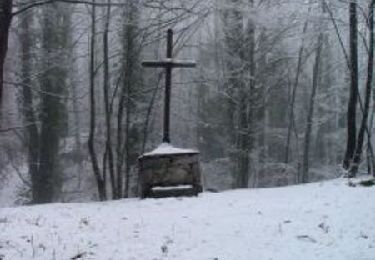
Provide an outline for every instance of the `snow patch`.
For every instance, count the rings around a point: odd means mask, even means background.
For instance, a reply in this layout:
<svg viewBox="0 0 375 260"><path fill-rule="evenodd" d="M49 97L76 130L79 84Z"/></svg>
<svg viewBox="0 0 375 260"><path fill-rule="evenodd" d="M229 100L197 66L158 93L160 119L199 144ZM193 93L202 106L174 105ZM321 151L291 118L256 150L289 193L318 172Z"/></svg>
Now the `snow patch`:
<svg viewBox="0 0 375 260"><path fill-rule="evenodd" d="M152 156L168 154L195 154L199 152L197 150L189 149L177 148L168 143L161 143L157 148L152 151L148 153L143 154L142 156Z"/></svg>
<svg viewBox="0 0 375 260"><path fill-rule="evenodd" d="M152 188L152 190L158 192L156 191L161 191L178 190L182 190L191 189L194 187L191 185L176 185L178 186L165 187L157 186Z"/></svg>

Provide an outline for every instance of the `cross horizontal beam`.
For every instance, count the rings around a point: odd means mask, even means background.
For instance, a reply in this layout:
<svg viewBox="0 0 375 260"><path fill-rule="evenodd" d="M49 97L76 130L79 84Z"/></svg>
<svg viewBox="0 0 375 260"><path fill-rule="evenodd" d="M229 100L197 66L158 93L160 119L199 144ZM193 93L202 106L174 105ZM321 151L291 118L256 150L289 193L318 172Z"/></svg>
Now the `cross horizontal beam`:
<svg viewBox="0 0 375 260"><path fill-rule="evenodd" d="M152 68L156 68L160 67L165 68L192 68L196 67L196 62L192 61L177 60L169 59L163 59L165 60L157 61L144 61L142 62L142 66Z"/></svg>
<svg viewBox="0 0 375 260"><path fill-rule="evenodd" d="M170 143L170 102L171 96L172 74L172 70L175 68L192 68L196 67L196 63L194 61L174 60L172 56L173 52L173 30L168 28L167 37L167 54L166 58L158 61L150 60L152 61L143 61L142 64L143 67L156 68L164 68L166 72L165 75L164 113L163 134L163 143Z"/></svg>

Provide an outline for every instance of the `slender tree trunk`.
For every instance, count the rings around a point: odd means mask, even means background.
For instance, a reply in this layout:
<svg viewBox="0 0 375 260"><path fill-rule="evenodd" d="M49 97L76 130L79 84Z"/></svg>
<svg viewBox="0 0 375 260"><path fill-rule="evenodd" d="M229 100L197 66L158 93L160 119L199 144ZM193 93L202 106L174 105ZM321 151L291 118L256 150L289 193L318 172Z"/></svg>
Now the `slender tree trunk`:
<svg viewBox="0 0 375 260"><path fill-rule="evenodd" d="M95 45L96 37L96 7L92 5L91 20L91 28L90 51L90 67L89 65L90 76L90 127L88 143L88 148L92 165L94 175L96 179L99 198L102 202L107 199L106 190L106 177L101 175L97 156L94 143L96 126L96 113L95 90L95 55L96 43ZM95 0L92 1L95 3Z"/></svg>
<svg viewBox="0 0 375 260"><path fill-rule="evenodd" d="M347 144L346 151L344 159L343 164L344 169L349 169L351 163L353 158L356 146L356 114L358 98L358 36L357 5L357 0L352 0L349 4L350 26L350 73L351 77L350 82L350 93L348 105L347 122Z"/></svg>
<svg viewBox="0 0 375 260"><path fill-rule="evenodd" d="M103 38L103 86L105 114L106 130L106 150L108 161L108 166L110 177L112 192L112 198L115 199L119 198L119 194L117 193L116 178L114 168L114 161L112 143L112 131L111 116L112 112L110 107L109 92L110 88L109 65L109 45L108 47L109 41L109 28L111 8L112 7L108 6L107 11L105 18ZM110 0L108 0L107 3L110 4Z"/></svg>
<svg viewBox="0 0 375 260"><path fill-rule="evenodd" d="M248 100L247 96L250 95L244 93L241 98L240 102L239 111L240 114L239 119L239 130L238 145L237 149L239 150L238 167L238 171L237 188L248 188L249 176L249 167L250 145L250 141L251 137L250 130L250 126L248 121L250 117L249 112L250 114Z"/></svg>
<svg viewBox="0 0 375 260"><path fill-rule="evenodd" d="M313 122L314 110L315 100L317 89L319 84L320 70L320 63L321 53L323 41L323 35L321 32L318 37L316 53L315 62L313 72L313 80L312 91L310 97L309 106L306 125L305 138L303 158L302 174L301 179L301 183L306 183L309 181L309 177L308 173L309 169L309 155L311 136Z"/></svg>
<svg viewBox="0 0 375 260"><path fill-rule="evenodd" d="M124 14L123 36L122 39L123 48L122 50L124 54L123 56L122 73L122 85L120 93L117 117L117 142L116 146L117 156L117 176L118 174L117 187L118 193L122 195L120 197L127 196L127 190L123 188L124 184L124 163L128 164L127 163L127 158L126 151L128 144L128 127L126 122L125 129L125 134L123 125L124 113L126 109L126 120L127 122L128 118L129 108L127 100L129 99L129 85L132 77L132 73L131 66L129 66L131 55L129 47L131 41L129 33L129 27L131 26L131 22L129 18L130 14L131 2L126 7ZM125 178L125 183L127 181Z"/></svg>
<svg viewBox="0 0 375 260"><path fill-rule="evenodd" d="M122 195L119 196L123 197L123 171L124 159L123 148L124 138L123 121L125 105L124 106L125 101L126 91L125 92L126 87L122 86L120 93L119 103L117 117L117 142L116 146L117 160L116 169L118 178L117 183L117 192ZM127 136L127 133L124 134Z"/></svg>
<svg viewBox="0 0 375 260"><path fill-rule="evenodd" d="M1 0L0 3L0 108L1 108L3 96L4 82L3 83L4 77L4 66L5 60L7 53L8 47L9 31L12 19L12 8L13 0Z"/></svg>
<svg viewBox="0 0 375 260"><path fill-rule="evenodd" d="M292 131L295 126L295 119L294 110L297 91L299 83L300 76L302 68L303 57L305 48L305 35L307 31L308 25L308 20L306 20L303 27L302 34L302 40L301 45L299 49L298 56L297 68L295 77L292 90L292 95L291 100L289 106L289 121L287 135L287 139L285 151L285 158L284 163L288 164L290 160L290 146Z"/></svg>
<svg viewBox="0 0 375 260"><path fill-rule="evenodd" d="M131 103L132 105L130 94L128 91L127 101L126 120L125 135L126 133L126 142L124 145L124 157L126 158L125 175L125 180L124 195L127 199L129 197L129 193L130 175L130 162L131 164L130 155L130 132L131 112Z"/></svg>
<svg viewBox="0 0 375 260"><path fill-rule="evenodd" d="M127 29L127 47L126 53L127 59L126 64L127 76L124 80L125 97L124 102L126 101L126 113L125 118L126 116L125 127L125 142L121 143L122 150L121 154L125 160L125 180L123 193L126 198L129 196L130 166L131 161L130 158L130 138L131 140L130 133L131 112L131 107L133 103L131 102L132 88L134 77L133 72L134 68L132 64L135 53L131 53L135 51L134 49L131 28L129 28L130 24ZM122 185L121 190L122 192Z"/></svg>
<svg viewBox="0 0 375 260"><path fill-rule="evenodd" d="M352 165L351 165L349 177L355 177L358 171L359 164L361 159L363 148L364 139L366 128L368 128L368 119L371 93L372 89L373 74L374 44L374 20L373 16L374 0L371 0L369 7L368 23L369 33L369 43L368 66L366 86L365 101L364 107L363 116L359 132L357 143ZM371 142L370 138L367 142Z"/></svg>

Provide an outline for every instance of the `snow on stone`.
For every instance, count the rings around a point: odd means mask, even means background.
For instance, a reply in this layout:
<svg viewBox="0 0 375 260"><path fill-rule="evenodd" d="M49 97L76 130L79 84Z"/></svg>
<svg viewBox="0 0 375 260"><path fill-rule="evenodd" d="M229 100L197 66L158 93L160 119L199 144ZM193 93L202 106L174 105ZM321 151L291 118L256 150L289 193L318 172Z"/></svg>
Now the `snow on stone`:
<svg viewBox="0 0 375 260"><path fill-rule="evenodd" d="M59 260L76 259L152 260L167 259L190 260L301 260L374 260L375 250L375 187L349 187L346 180L339 179L327 182L281 188L239 190L220 193L204 193L194 198L140 199L130 199L110 202L79 204L57 204L38 206L0 209L0 259L6 260L55 259Z"/></svg>
<svg viewBox="0 0 375 260"><path fill-rule="evenodd" d="M191 189L194 187L191 185L176 185L178 186L168 187L169 186L165 187L157 186L152 188L153 191L160 191L177 190L182 190Z"/></svg>
<svg viewBox="0 0 375 260"><path fill-rule="evenodd" d="M161 143L157 148L152 151L148 153L143 154L143 156L152 156L168 154L183 154L198 153L198 151L191 149L189 149L177 148L168 143Z"/></svg>

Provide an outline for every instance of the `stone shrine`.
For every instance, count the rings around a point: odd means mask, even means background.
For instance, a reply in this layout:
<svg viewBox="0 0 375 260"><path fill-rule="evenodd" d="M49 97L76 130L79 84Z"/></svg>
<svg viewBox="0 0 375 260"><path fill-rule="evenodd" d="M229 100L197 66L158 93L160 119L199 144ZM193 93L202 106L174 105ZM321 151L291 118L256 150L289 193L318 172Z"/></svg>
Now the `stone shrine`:
<svg viewBox="0 0 375 260"><path fill-rule="evenodd" d="M194 150L173 148L170 144L163 143L156 149L153 152L145 154L139 158L140 193L140 198L153 197L188 196L192 196L196 195L202 191L201 180L201 176L199 164L199 152Z"/></svg>
<svg viewBox="0 0 375 260"><path fill-rule="evenodd" d="M170 106L172 79L172 68L192 68L196 66L195 62L189 61L182 61L174 60L172 56L173 50L173 31L169 28L167 42L167 58L160 61L145 61L141 64L145 67L158 68L163 68L166 70L165 77L164 115L163 122L163 141L161 145L150 153L146 153L139 157L138 163L139 171L140 198L155 197L188 196L195 196L202 191L200 166L199 165L199 152L194 150L175 148L170 143Z"/></svg>

